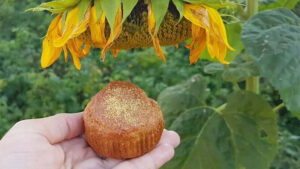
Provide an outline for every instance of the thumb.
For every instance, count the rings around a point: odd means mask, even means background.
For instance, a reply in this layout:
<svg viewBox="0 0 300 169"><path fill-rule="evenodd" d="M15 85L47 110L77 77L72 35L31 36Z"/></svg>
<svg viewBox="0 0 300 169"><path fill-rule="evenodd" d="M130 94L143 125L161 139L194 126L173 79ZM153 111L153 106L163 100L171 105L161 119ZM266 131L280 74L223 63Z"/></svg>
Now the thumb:
<svg viewBox="0 0 300 169"><path fill-rule="evenodd" d="M84 132L84 127L83 122L82 113L77 113L73 114L57 114L57 115L45 118L38 119L24 120L17 123L7 134L8 135L11 133L19 132L23 132L36 133L43 136L44 137L48 140L50 144L54 144L76 137L80 135Z"/></svg>

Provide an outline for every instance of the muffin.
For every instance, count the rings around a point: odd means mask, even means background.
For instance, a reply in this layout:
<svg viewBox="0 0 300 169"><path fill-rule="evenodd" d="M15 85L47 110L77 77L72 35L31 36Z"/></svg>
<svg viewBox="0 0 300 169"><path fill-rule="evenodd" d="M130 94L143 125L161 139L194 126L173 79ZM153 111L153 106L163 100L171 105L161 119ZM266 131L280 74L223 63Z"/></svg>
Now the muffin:
<svg viewBox="0 0 300 169"><path fill-rule="evenodd" d="M106 157L118 159L126 159L138 157L152 150L158 144L164 128L164 122L161 110L157 103L153 100L147 97L144 91L135 85L129 82L114 81L108 84L108 86L96 94L89 103L85 109L83 114L85 129L85 135L88 143L97 154Z"/></svg>

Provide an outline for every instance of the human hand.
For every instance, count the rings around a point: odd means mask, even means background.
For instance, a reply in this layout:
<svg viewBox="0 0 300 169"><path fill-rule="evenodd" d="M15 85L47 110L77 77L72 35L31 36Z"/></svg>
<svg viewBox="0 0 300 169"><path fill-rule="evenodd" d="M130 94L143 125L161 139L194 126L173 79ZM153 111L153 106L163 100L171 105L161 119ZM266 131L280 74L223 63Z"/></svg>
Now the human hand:
<svg viewBox="0 0 300 169"><path fill-rule="evenodd" d="M20 121L4 136L0 142L0 168L7 169L157 169L172 158L174 154L174 148L177 147L180 141L179 137L175 132L165 130L159 143L154 150L138 158L127 160L118 160L107 158L101 158L90 148L82 135L84 131L82 116L82 112L75 114L61 114L46 118Z"/></svg>

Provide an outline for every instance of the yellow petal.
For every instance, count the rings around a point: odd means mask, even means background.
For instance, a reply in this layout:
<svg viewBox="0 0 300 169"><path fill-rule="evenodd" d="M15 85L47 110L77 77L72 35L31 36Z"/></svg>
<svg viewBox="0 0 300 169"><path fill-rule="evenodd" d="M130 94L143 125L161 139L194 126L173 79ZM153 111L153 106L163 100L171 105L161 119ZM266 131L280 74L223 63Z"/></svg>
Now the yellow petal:
<svg viewBox="0 0 300 169"><path fill-rule="evenodd" d="M67 45L70 52L72 56L74 65L75 65L76 69L80 70L81 69L81 65L78 53L76 50L76 46L74 45L74 41L70 40L71 41L68 41Z"/></svg>
<svg viewBox="0 0 300 169"><path fill-rule="evenodd" d="M68 52L66 44L63 48L64 53L64 57L66 64L68 61Z"/></svg>
<svg viewBox="0 0 300 169"><path fill-rule="evenodd" d="M117 58L117 56L120 50L116 49L112 49L114 50L111 50L112 54L113 54L114 58Z"/></svg>
<svg viewBox="0 0 300 169"><path fill-rule="evenodd" d="M101 16L99 21L98 19L97 21L97 15L95 6L94 5L91 9L91 15L90 19L89 26L90 29L92 42L94 43L96 47L101 48L103 48L104 47L106 43L105 30L105 15L103 11Z"/></svg>
<svg viewBox="0 0 300 169"><path fill-rule="evenodd" d="M84 49L82 48L83 46L83 42L75 38L68 41L69 46L71 46L73 51L76 52L77 56L81 58L82 57L84 57L89 53L90 47L89 45L85 45Z"/></svg>
<svg viewBox="0 0 300 169"><path fill-rule="evenodd" d="M205 7L203 6L189 4L185 4L184 7L184 17L190 21L192 23L196 25L205 29L208 29L210 27L209 16L208 18L208 13Z"/></svg>
<svg viewBox="0 0 300 169"><path fill-rule="evenodd" d="M89 45L85 45L84 50L83 48L83 52L84 56L87 56L91 48L91 46Z"/></svg>
<svg viewBox="0 0 300 169"><path fill-rule="evenodd" d="M54 47L53 46L50 42L49 44L49 39L45 38L43 42L43 49L41 59L41 66L42 68L46 68L52 65L59 57L61 53L62 48L58 48Z"/></svg>
<svg viewBox="0 0 300 169"><path fill-rule="evenodd" d="M204 50L206 45L206 39L205 30L201 28L200 27L200 31L197 30L197 32L199 32L197 39L196 37L197 41L197 44L191 49L190 56L190 64L193 64L197 62L200 55Z"/></svg>
<svg viewBox="0 0 300 169"><path fill-rule="evenodd" d="M122 30L122 10L123 9L119 8L116 16L114 25L113 30L109 37L109 38L104 47L102 50L101 55L101 60L104 61L105 57L105 56L107 52L113 44L114 40L116 40L119 36Z"/></svg>
<svg viewBox="0 0 300 169"><path fill-rule="evenodd" d="M54 40L54 46L57 47L61 47L65 45L68 41L69 40L80 35L81 33L85 32L88 26L89 19L90 15L89 8L87 11L85 15L83 20L79 22L79 12L78 7L75 7L68 12L65 23L64 28L65 28L62 33L62 36Z"/></svg>
<svg viewBox="0 0 300 169"><path fill-rule="evenodd" d="M231 50L235 50L229 45L226 33L226 29L223 22L221 17L217 10L214 9L209 7L206 7L207 9L210 20L211 23L216 30L220 35L222 37L220 37L228 48Z"/></svg>
<svg viewBox="0 0 300 169"><path fill-rule="evenodd" d="M59 48L53 46L53 39L58 36L59 32L60 32L59 27L58 25L61 23L61 19L62 15L58 15L58 16L54 18L54 19L49 26L47 34L44 40L43 41L43 47L41 59L41 67L44 68L51 66L59 57L61 53L62 48L59 47Z"/></svg>
<svg viewBox="0 0 300 169"><path fill-rule="evenodd" d="M203 36L199 33L201 33L201 29L204 29L200 27L193 24L192 25L192 42L188 45L186 45L186 48L191 49L193 49L194 46L197 41L201 40L201 36Z"/></svg>
<svg viewBox="0 0 300 169"><path fill-rule="evenodd" d="M165 63L166 61L166 59L163 52L159 42L159 38L158 38L157 34L155 34L156 21L152 10L152 6L150 3L148 6L148 31L151 36L154 46L156 53Z"/></svg>
<svg viewBox="0 0 300 169"><path fill-rule="evenodd" d="M222 63L229 63L225 61L227 49L234 50L229 44L227 38L225 27L221 17L217 10L214 9L207 6L202 5L184 4L184 17L192 22L192 30L194 30L192 34L193 39L191 44L186 47L191 49L191 62L194 62L198 56L194 56L201 51L203 51L202 47L205 46L203 40L201 42L201 38L195 27L197 27L205 30L206 44L209 53L212 59L216 58ZM193 45L198 42L198 49L193 49Z"/></svg>

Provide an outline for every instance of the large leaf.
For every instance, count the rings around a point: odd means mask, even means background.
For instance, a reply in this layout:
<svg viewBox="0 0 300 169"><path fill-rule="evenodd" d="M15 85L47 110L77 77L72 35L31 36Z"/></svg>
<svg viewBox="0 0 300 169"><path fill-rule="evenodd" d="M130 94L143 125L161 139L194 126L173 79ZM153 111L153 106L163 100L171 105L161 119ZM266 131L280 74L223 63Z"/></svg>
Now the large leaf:
<svg viewBox="0 0 300 169"><path fill-rule="evenodd" d="M168 10L168 8L170 0L151 0L152 8L153 12L156 22L155 33L157 33L162 22Z"/></svg>
<svg viewBox="0 0 300 169"><path fill-rule="evenodd" d="M263 10L273 9L282 7L286 8L291 9L295 7L299 1L300 0L272 0L270 3L266 2L260 3L259 7L260 11Z"/></svg>
<svg viewBox="0 0 300 169"><path fill-rule="evenodd" d="M206 85L206 82L204 78L200 75L195 75L188 80L188 81L178 85L167 88L163 91L161 93L158 97L158 102L161 107L164 114L166 126L167 129L173 121L182 113L186 110L190 108L195 107L202 105L203 105L204 101Z"/></svg>
<svg viewBox="0 0 300 169"><path fill-rule="evenodd" d="M235 155L236 159L235 163L237 168L254 169L267 169L274 158L277 152L278 145L277 142L277 119L276 115L272 110L269 104L263 99L259 96L249 92L235 92L229 99L227 106L223 112L222 116L225 120L228 127L230 129L235 149Z"/></svg>
<svg viewBox="0 0 300 169"><path fill-rule="evenodd" d="M172 124L170 129L177 131L181 137L181 144L176 150L176 154L173 160L166 164L162 169L267 169L277 152L277 124L276 115L268 103L259 96L248 92L236 92L231 96L225 109L221 112L214 112L214 110L198 107L186 111L179 116Z"/></svg>
<svg viewBox="0 0 300 169"><path fill-rule="evenodd" d="M162 168L165 169L229 169L233 169L233 164L231 167L227 167L227 162L232 163L233 153L232 143L230 143L230 133L223 119L212 111L212 110L199 107L188 110L179 116L174 122L170 128L178 132L181 138L181 142L180 146L176 150L176 154L174 158Z"/></svg>
<svg viewBox="0 0 300 169"><path fill-rule="evenodd" d="M299 58L300 50L300 18L290 11L286 9L277 9L275 10L263 12L255 16L246 23L243 29L242 37L246 50L251 58L258 66L263 77L267 78L270 82L279 92L288 109L293 112L296 116L300 117L300 56Z"/></svg>

